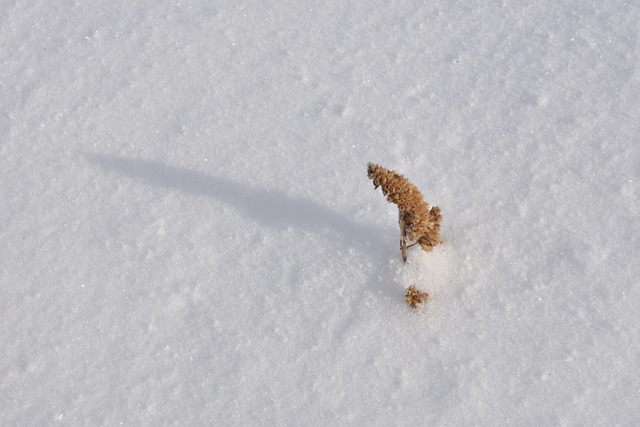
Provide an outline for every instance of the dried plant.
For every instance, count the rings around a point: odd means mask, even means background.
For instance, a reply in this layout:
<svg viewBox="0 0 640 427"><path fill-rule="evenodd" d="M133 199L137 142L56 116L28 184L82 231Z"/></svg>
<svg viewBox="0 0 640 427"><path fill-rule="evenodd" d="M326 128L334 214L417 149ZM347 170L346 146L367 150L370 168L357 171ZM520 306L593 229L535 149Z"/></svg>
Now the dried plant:
<svg viewBox="0 0 640 427"><path fill-rule="evenodd" d="M420 304L424 302L428 299L428 294L417 289L416 288L415 284L406 289L405 293L406 299L406 303L412 308L416 308Z"/></svg>
<svg viewBox="0 0 640 427"><path fill-rule="evenodd" d="M401 235L400 246L403 262L406 262L406 249L418 243L426 251L430 251L435 246L443 242L440 234L441 222L441 215L440 208L435 206L430 209L428 204L419 190L401 174L369 162L368 167L368 177L373 180L375 190L380 186L388 201L397 205L399 210L399 223Z"/></svg>

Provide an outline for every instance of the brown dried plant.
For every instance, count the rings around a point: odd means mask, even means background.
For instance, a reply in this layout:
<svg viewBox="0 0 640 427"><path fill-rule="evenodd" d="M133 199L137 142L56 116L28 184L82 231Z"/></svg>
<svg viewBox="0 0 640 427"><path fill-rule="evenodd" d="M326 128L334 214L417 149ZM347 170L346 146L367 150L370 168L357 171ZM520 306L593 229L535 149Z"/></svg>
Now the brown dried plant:
<svg viewBox="0 0 640 427"><path fill-rule="evenodd" d="M406 299L406 303L412 308L416 308L420 304L424 302L428 299L428 294L417 289L416 288L415 284L406 289L405 293Z"/></svg>
<svg viewBox="0 0 640 427"><path fill-rule="evenodd" d="M394 171L369 162L368 167L368 177L373 180L375 190L380 186L388 201L397 205L399 210L399 223L401 235L400 246L403 262L406 262L406 248L419 244L423 250L430 251L443 240L440 234L441 222L441 212L439 207L435 206L430 209L428 203L424 201L422 193L402 175Z"/></svg>

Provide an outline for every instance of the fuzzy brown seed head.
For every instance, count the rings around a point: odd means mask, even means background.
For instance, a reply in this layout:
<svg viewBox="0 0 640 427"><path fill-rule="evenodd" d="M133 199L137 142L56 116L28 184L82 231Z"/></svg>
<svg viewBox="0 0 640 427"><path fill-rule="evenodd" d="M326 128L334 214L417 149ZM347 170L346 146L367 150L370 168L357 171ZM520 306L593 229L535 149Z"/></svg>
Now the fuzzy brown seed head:
<svg viewBox="0 0 640 427"><path fill-rule="evenodd" d="M394 171L369 162L367 171L369 178L373 180L374 188L381 187L383 194L387 197L387 201L397 205L400 213L399 220L402 236L413 242L419 243L423 250L429 251L435 246L443 242L440 235L441 219L440 207L435 206L430 209L421 192L404 176ZM406 257L403 251L403 259Z"/></svg>
<svg viewBox="0 0 640 427"><path fill-rule="evenodd" d="M416 288L415 284L407 288L406 293L405 291L406 303L412 308L416 308L420 304L428 300L428 294L417 289Z"/></svg>
<svg viewBox="0 0 640 427"><path fill-rule="evenodd" d="M402 175L396 172L375 164L368 163L368 177L373 180L374 186L377 190L378 185L382 187L383 194L386 196L388 201L397 205L399 209L411 212L415 214L417 209L428 211L428 206L419 190Z"/></svg>

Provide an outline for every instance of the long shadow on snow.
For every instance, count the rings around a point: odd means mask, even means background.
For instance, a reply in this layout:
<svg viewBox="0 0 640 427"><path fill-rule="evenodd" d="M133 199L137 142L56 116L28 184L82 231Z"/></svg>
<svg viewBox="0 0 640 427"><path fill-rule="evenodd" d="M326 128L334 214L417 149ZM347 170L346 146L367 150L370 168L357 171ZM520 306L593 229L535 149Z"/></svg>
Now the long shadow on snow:
<svg viewBox="0 0 640 427"><path fill-rule="evenodd" d="M125 158L102 154L84 154L89 160L107 170L112 170L131 177L140 179L151 185L175 189L185 193L209 196L234 205L256 221L267 226L280 229L291 226L315 232L321 232L326 229L333 230L342 239L351 244L375 253L386 244L380 237L380 230L356 222L343 215L338 214L311 200L289 196L280 191L267 191L258 189L223 178L210 176L203 173L178 168L159 163Z"/></svg>

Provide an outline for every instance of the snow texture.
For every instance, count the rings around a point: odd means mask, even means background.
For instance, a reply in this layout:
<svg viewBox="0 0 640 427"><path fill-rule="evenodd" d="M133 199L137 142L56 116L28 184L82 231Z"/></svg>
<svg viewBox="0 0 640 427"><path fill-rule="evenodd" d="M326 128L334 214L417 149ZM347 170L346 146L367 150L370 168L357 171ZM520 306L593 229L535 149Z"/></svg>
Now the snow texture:
<svg viewBox="0 0 640 427"><path fill-rule="evenodd" d="M0 426L79 425L319 425L469 425L639 425L640 392L640 4L636 1L354 1L136 1L0 0L0 346ZM429 203L442 206L444 244L429 254L412 247L407 264L401 262L396 211L366 177L369 160L402 173L421 189ZM413 283L431 295L427 306L412 312L404 302L404 289Z"/></svg>

